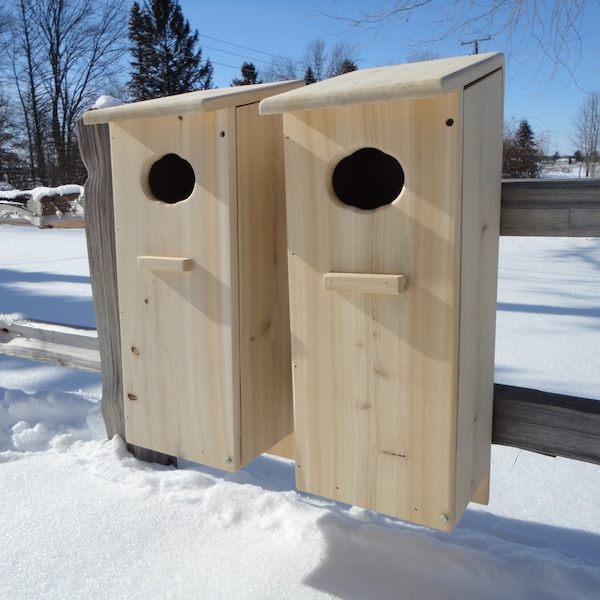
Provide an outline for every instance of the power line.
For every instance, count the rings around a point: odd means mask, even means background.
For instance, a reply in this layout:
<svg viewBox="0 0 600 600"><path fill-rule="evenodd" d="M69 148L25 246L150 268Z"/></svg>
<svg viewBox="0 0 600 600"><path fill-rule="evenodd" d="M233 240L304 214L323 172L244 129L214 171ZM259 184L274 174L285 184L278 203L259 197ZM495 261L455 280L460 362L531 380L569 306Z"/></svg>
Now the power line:
<svg viewBox="0 0 600 600"><path fill-rule="evenodd" d="M261 54L280 60L287 60L302 65L301 61L295 59L291 59L267 52L255 49L217 38L203 34L199 32L199 37L209 39L215 41L228 45L240 48L255 53ZM218 51L222 51L232 54L235 54L233 53L213 48ZM267 62L265 61L260 61L260 59L256 59L260 62ZM243 56L242 54L237 56Z"/></svg>
<svg viewBox="0 0 600 600"><path fill-rule="evenodd" d="M248 51L254 54L264 55L276 60L275 64L284 65L287 63L294 63L303 68L302 61L260 50L204 34L197 29L200 40L200 47L214 50L214 51L236 56L255 62L259 62L267 65L270 61L213 47L202 44L202 39L208 39L223 44ZM129 17L130 11L124 5L119 5L115 7L122 12L124 16ZM106 7L112 7L108 3L101 0L96 0L96 4ZM217 63L210 60L214 64L227 67L231 66L221 63ZM231 67L239 69L241 67Z"/></svg>
<svg viewBox="0 0 600 600"><path fill-rule="evenodd" d="M267 64L273 64L281 66L286 64L286 61L297 62L298 64L302 64L298 61L292 61L283 57L277 57L273 55L278 61L273 60L269 63L269 61L238 53L225 50L211 46L205 45L201 45L202 50L207 49L213 50L228 55L240 57L247 60L260 63ZM216 64L221 64L215 62L210 60L211 63Z"/></svg>
<svg viewBox="0 0 600 600"><path fill-rule="evenodd" d="M475 40L461 42L461 45L468 45L473 44L474 46L474 54L478 54L479 52L479 42L491 40L491 38L489 35L483 38L473 39Z"/></svg>

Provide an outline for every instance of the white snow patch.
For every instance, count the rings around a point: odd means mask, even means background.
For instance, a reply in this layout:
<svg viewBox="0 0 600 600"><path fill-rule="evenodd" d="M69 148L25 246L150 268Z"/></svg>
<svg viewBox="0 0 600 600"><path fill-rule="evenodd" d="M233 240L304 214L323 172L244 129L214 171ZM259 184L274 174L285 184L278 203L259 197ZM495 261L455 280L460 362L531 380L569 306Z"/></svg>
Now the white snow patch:
<svg viewBox="0 0 600 600"><path fill-rule="evenodd" d="M82 383L80 372L0 356L0 599L72 598L161 600L165 598L242 599L260 600L341 598L352 600L399 598L415 600L511 599L586 600L597 597L600 581L600 466L537 455L516 448L492 447L491 498L489 506L470 505L458 526L449 535L296 491L293 462L264 455L234 475L182 461L179 469L139 462L128 453L121 438L106 439L100 413L99 376ZM591 397L600 397L600 312L600 240L502 238L500 261L496 381ZM84 237L79 231L0 227L0 310L38 319L93 326L90 290L82 296L76 285L88 277ZM61 297L46 295L49 282L63 286Z"/></svg>
<svg viewBox="0 0 600 600"><path fill-rule="evenodd" d="M122 101L109 95L101 95L96 101L93 106L93 109L100 109L114 106L118 106L124 104Z"/></svg>

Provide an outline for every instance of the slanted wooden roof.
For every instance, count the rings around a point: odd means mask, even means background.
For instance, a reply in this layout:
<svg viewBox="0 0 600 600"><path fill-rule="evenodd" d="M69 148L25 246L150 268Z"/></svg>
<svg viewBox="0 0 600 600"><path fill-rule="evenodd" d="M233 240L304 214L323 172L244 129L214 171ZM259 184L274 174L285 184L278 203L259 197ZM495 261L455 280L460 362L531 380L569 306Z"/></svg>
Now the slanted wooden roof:
<svg viewBox="0 0 600 600"><path fill-rule="evenodd" d="M289 81L222 88L185 93L177 95L91 110L83 114L83 122L87 125L154 117L185 114L211 111L254 103L270 95L287 91L304 85L304 81Z"/></svg>
<svg viewBox="0 0 600 600"><path fill-rule="evenodd" d="M488 53L359 70L358 70L275 96L264 99L260 105L260 114L270 114L381 102L403 99L415 99L448 94L473 82L491 72L503 67L504 58L502 53Z"/></svg>

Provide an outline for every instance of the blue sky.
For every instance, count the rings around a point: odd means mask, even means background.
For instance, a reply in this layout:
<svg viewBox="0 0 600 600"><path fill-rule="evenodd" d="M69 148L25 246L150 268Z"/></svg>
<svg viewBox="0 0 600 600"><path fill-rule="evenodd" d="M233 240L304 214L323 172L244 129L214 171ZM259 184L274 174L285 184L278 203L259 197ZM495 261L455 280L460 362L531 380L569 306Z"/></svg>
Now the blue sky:
<svg viewBox="0 0 600 600"><path fill-rule="evenodd" d="M233 77L240 77L240 67L244 61L252 61L259 71L266 68L273 54L298 60L312 39L322 38L329 48L342 39L354 48L359 68L404 63L413 52L426 51L441 57L470 54L474 46L460 43L492 34L492 39L479 44L479 52L500 51L506 54L505 121L527 119L537 135L545 137L548 152L572 153L576 148L571 140L573 117L589 92L600 90L600 3L596 0L587 0L581 21L577 26L580 42L570 43L571 53L560 53L566 65L556 68L556 63L545 55L531 37L538 35L546 52L551 52L554 46L549 31L550 11L556 2L536 0L542 5L534 30L527 24L516 29L511 36L493 30L496 25L472 27L448 36L447 29L451 18L468 20L471 14L455 14L469 3L435 1L414 11L409 19L399 19L376 28L353 28L335 16L355 18L361 11L370 11L390 6L390 0L263 0L257 3L246 0L180 0L181 7L192 28L199 31L204 58L209 57L214 66L214 83L218 86L229 86Z"/></svg>

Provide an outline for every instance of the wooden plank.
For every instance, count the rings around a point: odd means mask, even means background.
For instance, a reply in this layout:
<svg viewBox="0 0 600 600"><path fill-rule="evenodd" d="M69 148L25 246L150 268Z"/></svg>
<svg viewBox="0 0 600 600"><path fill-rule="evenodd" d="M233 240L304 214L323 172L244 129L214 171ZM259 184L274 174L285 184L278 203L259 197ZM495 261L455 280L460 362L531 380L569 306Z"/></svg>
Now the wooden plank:
<svg viewBox="0 0 600 600"><path fill-rule="evenodd" d="M240 466L239 421L240 417L237 303L237 236L235 168L235 110L227 110L121 121L110 124L112 156L116 256L127 439L132 443L226 470L237 470ZM194 177L192 193L184 200L172 203L158 201L149 187L149 168L166 152L174 153L189 163ZM151 272L137 269L137 256L178 256L193 259L195 268L191 277L165 271ZM177 172L165 175L163 184L174 185Z"/></svg>
<svg viewBox="0 0 600 600"><path fill-rule="evenodd" d="M384 294L399 294L405 291L406 285L406 278L404 275L382 274L338 273L330 273L323 274L323 288L330 291L343 292L371 293Z"/></svg>
<svg viewBox="0 0 600 600"><path fill-rule="evenodd" d="M492 438L494 444L511 446L540 453L593 463L600 464L600 400L592 400L506 385L495 384L494 395L494 414Z"/></svg>
<svg viewBox="0 0 600 600"><path fill-rule="evenodd" d="M47 363L94 373L101 373L97 332L92 329L71 327L52 323L25 321L10 323L0 320L0 354L41 362Z"/></svg>
<svg viewBox="0 0 600 600"><path fill-rule="evenodd" d="M137 256L137 268L141 270L154 271L177 272L190 272L193 268L193 259L189 258L177 257L142 256L141 256Z"/></svg>
<svg viewBox="0 0 600 600"><path fill-rule="evenodd" d="M123 413L122 386L118 304L117 299L113 211L112 204L112 186L109 126L84 126L81 119L78 123L78 137L81 156L88 172L88 178L84 186L86 201L86 235L96 322L100 347L100 355L103 368L102 412L109 439L117 434L126 440Z"/></svg>
<svg viewBox="0 0 600 600"><path fill-rule="evenodd" d="M23 337L29 339L35 339L50 344L70 346L83 349L92 349L98 351L98 338L96 329L81 327L76 327L67 325L48 322L25 320L19 321L12 323L0 319L0 333Z"/></svg>
<svg viewBox="0 0 600 600"><path fill-rule="evenodd" d="M263 116L258 115L258 103L236 108L237 213L238 257L239 284L238 289L241 425L241 454L243 463L247 463L293 431L293 402L290 337L287 255L283 124L281 115Z"/></svg>
<svg viewBox="0 0 600 600"><path fill-rule="evenodd" d="M109 439L118 434L126 441L123 402L122 368L119 325L120 319L117 290L116 259L110 138L108 125L85 126L80 118L77 124L78 138L81 156L88 172L88 178L84 187L86 202L86 234L90 274L102 369L102 413ZM128 444L128 449L141 460L163 464L176 464L176 457Z"/></svg>
<svg viewBox="0 0 600 600"><path fill-rule="evenodd" d="M493 390L498 269L503 115L503 71L496 71L463 91L463 144L461 225L460 322L458 370L458 412L456 425L456 504L458 517L472 498L486 498L485 482L490 469L490 457L493 402Z"/></svg>
<svg viewBox="0 0 600 600"><path fill-rule="evenodd" d="M532 179L530 180L504 180L502 186L502 206L500 235L508 236L551 236L600 237L600 179Z"/></svg>

